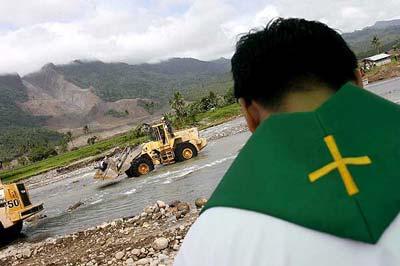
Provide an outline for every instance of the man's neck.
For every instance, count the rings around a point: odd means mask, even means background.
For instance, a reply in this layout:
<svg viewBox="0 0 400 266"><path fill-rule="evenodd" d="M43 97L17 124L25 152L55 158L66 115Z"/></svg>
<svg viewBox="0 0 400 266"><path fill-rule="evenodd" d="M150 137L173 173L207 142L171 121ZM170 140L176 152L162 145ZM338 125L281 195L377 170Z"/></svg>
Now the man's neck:
<svg viewBox="0 0 400 266"><path fill-rule="evenodd" d="M281 113L302 112L308 112L316 110L319 107L335 93L332 90L327 88L316 87L306 91L290 92L286 95L285 99L281 107L275 111L277 113Z"/></svg>
<svg viewBox="0 0 400 266"><path fill-rule="evenodd" d="M332 96L335 92L331 89L324 87L312 87L308 90L304 90L295 92L289 92L286 96L283 102L280 107L271 109L267 109L263 108L260 104L256 103L254 104L259 112L260 123L274 114L285 113L306 112L310 112L315 110L319 107Z"/></svg>

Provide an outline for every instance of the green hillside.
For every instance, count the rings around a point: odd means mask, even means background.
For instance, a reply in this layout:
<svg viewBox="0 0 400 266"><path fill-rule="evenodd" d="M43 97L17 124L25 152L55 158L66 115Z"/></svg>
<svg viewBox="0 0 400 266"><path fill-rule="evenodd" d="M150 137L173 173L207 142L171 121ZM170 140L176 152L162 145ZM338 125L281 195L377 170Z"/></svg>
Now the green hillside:
<svg viewBox="0 0 400 266"><path fill-rule="evenodd" d="M341 34L346 41L351 47L354 51L359 59L371 56L377 54L377 50L372 43L372 39L376 36L378 37L380 44L381 42L380 52L390 51L396 45L400 50L400 20L392 20L390 21L381 21L376 23L372 26L351 33L347 33Z"/></svg>
<svg viewBox="0 0 400 266"><path fill-rule="evenodd" d="M230 66L229 60L223 59L212 61L202 61L190 58L176 58L156 64L151 64L131 65L123 63L104 63L99 61L87 62L77 60L70 64L55 66L56 71L64 75L65 79L73 83L82 88L87 88L92 87L97 95L106 101L114 101L129 98L150 98L165 103L169 98L173 91L177 90L181 92L190 100L203 96L210 90L223 93L231 82L229 74Z"/></svg>
<svg viewBox="0 0 400 266"><path fill-rule="evenodd" d="M23 102L29 99L28 98L25 88L20 77L16 74L0 76L0 122L0 161L6 161L12 159L17 156L24 154L41 145L50 145L59 142L63 135L49 130L39 128L44 119L45 118L35 117L27 113L18 106L18 102Z"/></svg>
<svg viewBox="0 0 400 266"><path fill-rule="evenodd" d="M6 75L0 76L0 95L1 93L0 102L0 132L4 128L20 126L34 126L40 124L40 119L33 117L18 107L17 102L23 102L29 100L25 88L20 77L16 73L11 75Z"/></svg>
<svg viewBox="0 0 400 266"><path fill-rule="evenodd" d="M44 147L49 147L54 146L59 144L63 136L64 135L44 128L34 127L11 127L9 128L3 128L0 132L0 160L7 161L22 155L27 154L36 149Z"/></svg>

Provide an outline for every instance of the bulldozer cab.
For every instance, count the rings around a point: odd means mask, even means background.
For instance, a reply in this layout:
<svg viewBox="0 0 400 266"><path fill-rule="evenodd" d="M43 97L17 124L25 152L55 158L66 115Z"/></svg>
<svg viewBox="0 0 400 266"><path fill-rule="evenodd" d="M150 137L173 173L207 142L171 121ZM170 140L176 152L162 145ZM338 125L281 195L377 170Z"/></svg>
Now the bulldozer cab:
<svg viewBox="0 0 400 266"><path fill-rule="evenodd" d="M164 123L158 124L152 126L151 129L152 140L158 141L163 145L161 146L170 145L170 142L171 136L167 129L165 124Z"/></svg>
<svg viewBox="0 0 400 266"><path fill-rule="evenodd" d="M159 148L156 152L160 153L159 154L160 159L163 164L166 164L174 162L174 155L173 150L174 140L172 134L173 134L171 130L167 128L167 124L165 123L159 123L161 124L156 124L151 126L152 133L154 137L154 141L158 141L160 143Z"/></svg>

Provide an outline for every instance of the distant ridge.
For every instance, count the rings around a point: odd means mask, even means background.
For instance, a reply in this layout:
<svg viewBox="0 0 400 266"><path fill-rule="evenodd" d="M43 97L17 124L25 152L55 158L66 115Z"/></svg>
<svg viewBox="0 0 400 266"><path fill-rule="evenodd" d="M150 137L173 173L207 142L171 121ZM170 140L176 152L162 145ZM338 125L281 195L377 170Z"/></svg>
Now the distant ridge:
<svg viewBox="0 0 400 266"><path fill-rule="evenodd" d="M51 68L64 77L66 81L70 82L83 89L90 89L104 101L115 101L130 98L146 98L161 102L167 102L172 92L175 90L182 92L187 99L194 99L198 98L212 90L222 93L230 86L230 60L223 58L211 61L204 61L192 58L173 58L154 64L144 64L132 65L125 63L106 63L99 61L90 61L76 60L69 64L61 65L46 64L41 71L47 68ZM30 79L35 73L25 75L24 79Z"/></svg>
<svg viewBox="0 0 400 266"><path fill-rule="evenodd" d="M371 56L377 53L376 48L370 43L375 35L378 37L381 43L381 48L380 52L390 51L396 45L400 47L400 19L394 19L396 20L382 21L378 21L372 26L365 27L364 29L355 31L350 33L341 34L346 41L351 47L356 54L359 59Z"/></svg>
<svg viewBox="0 0 400 266"><path fill-rule="evenodd" d="M382 21L378 21L371 27L374 28L379 29L383 29L389 27L400 26L400 19L394 19L396 20Z"/></svg>

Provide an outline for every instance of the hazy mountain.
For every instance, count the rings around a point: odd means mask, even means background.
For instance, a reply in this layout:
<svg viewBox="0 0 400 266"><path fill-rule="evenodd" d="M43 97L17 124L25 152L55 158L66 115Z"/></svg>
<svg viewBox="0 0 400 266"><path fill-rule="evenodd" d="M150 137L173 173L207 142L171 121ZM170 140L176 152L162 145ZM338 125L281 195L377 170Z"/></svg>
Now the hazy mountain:
<svg viewBox="0 0 400 266"><path fill-rule="evenodd" d="M383 21L379 21L375 23L372 27L377 29L380 28L386 28L396 26L400 26L400 19L394 19L396 20Z"/></svg>
<svg viewBox="0 0 400 266"><path fill-rule="evenodd" d="M400 49L400 19L396 20L384 21L380 21L376 22L373 26L367 27L361 30L355 31L351 33L346 33L342 34L343 37L352 48L360 59L373 55L377 53L377 51L371 42L374 36L378 36L382 47L380 52L391 50L396 44Z"/></svg>
<svg viewBox="0 0 400 266"><path fill-rule="evenodd" d="M175 58L155 64L151 64L131 65L123 63L104 63L99 61L89 62L75 61L71 64L55 66L56 71L63 75L66 80L82 88L92 88L93 92L102 99L106 101L114 101L129 98L146 98L162 102L166 102L174 90L180 90L187 98L195 98L207 93L207 89L213 89L217 91L222 91L226 89L220 86L221 80L226 80L226 74L230 69L230 65L229 60L224 59L208 62L190 58Z"/></svg>

